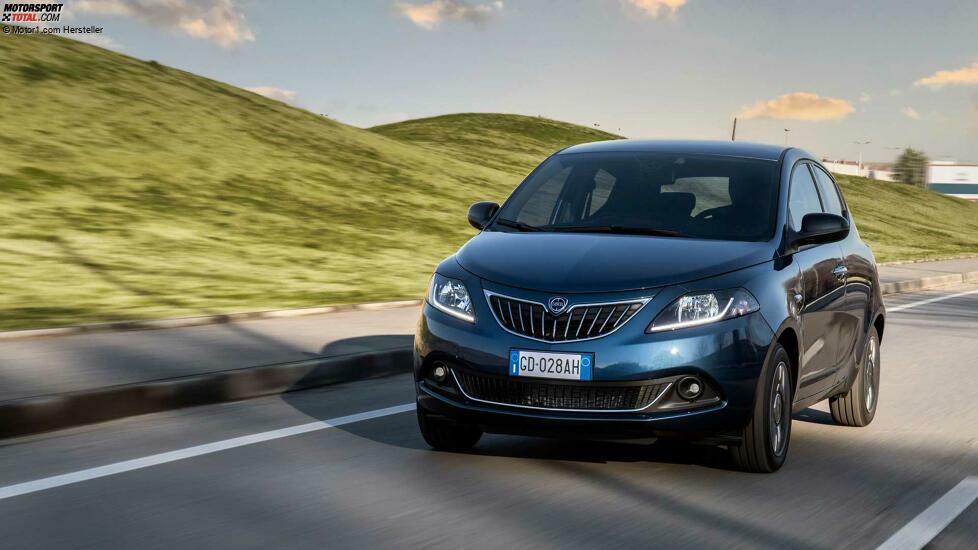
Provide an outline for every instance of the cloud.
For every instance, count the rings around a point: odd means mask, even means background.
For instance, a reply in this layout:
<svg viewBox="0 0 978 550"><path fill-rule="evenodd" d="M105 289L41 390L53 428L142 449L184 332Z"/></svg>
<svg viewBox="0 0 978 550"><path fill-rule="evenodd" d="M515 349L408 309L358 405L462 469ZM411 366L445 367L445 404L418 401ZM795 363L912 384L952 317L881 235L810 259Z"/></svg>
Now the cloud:
<svg viewBox="0 0 978 550"><path fill-rule="evenodd" d="M103 34L76 34L67 36L70 38L82 42L88 43L103 48L117 51L123 49L123 46L115 40L108 36Z"/></svg>
<svg viewBox="0 0 978 550"><path fill-rule="evenodd" d="M473 5L461 0L433 0L423 4L412 4L401 2L395 3L395 8L398 13L412 21L416 25L425 29L432 30L444 21L462 21L479 25L484 25L494 18L504 7L503 1L497 0L490 3Z"/></svg>
<svg viewBox="0 0 978 550"><path fill-rule="evenodd" d="M914 86L927 86L935 89L940 88L946 85L978 85L978 61L971 65L972 66L951 70L939 70L932 75L915 81Z"/></svg>
<svg viewBox="0 0 978 550"><path fill-rule="evenodd" d="M674 15L678 9L686 4L688 0L621 0L625 4L634 7L645 15L656 19L663 11L668 15Z"/></svg>
<svg viewBox="0 0 978 550"><path fill-rule="evenodd" d="M80 0L72 6L77 11L90 13L131 17L148 24L165 29L176 29L192 37L212 41L225 48L237 46L245 42L253 42L255 37L247 22L245 17L233 0Z"/></svg>
<svg viewBox="0 0 978 550"><path fill-rule="evenodd" d="M862 103L867 103L871 101L872 100L872 96L868 93L866 92L862 92L859 97L859 102Z"/></svg>
<svg viewBox="0 0 978 550"><path fill-rule="evenodd" d="M921 120L921 116L914 108L907 106L901 109L900 112L905 116L911 119L916 120Z"/></svg>
<svg viewBox="0 0 978 550"><path fill-rule="evenodd" d="M280 88L268 86L259 86L255 87L248 87L244 89L275 100L290 104L294 103L297 95L295 91L288 90Z"/></svg>
<svg viewBox="0 0 978 550"><path fill-rule="evenodd" d="M744 110L736 116L744 119L765 118L783 120L821 121L843 119L855 111L853 106L848 100L828 97L821 97L814 93L798 92L783 95L767 101L762 100Z"/></svg>

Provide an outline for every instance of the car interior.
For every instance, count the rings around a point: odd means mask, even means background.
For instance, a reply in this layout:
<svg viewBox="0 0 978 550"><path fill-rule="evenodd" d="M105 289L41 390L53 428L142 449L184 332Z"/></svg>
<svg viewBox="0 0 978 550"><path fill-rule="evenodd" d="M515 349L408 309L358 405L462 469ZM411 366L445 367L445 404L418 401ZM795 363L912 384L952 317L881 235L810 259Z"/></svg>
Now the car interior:
<svg viewBox="0 0 978 550"><path fill-rule="evenodd" d="M746 163L698 161L691 164L680 158L668 164L627 161L591 163L578 163L570 172L557 200L551 220L554 225L580 224L590 226L610 225L675 231L683 235L706 238L739 238L745 240L761 239L769 233L775 208L773 202L776 186L767 175Z"/></svg>

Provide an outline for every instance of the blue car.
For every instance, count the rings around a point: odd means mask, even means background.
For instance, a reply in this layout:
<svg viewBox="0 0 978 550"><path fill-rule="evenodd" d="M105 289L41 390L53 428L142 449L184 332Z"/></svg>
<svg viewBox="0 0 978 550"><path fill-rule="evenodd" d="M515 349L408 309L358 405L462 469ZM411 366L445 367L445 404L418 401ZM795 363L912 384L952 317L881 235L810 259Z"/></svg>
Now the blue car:
<svg viewBox="0 0 978 550"><path fill-rule="evenodd" d="M828 398L833 419L840 425L865 426L873 420L878 402L881 342L885 315L874 256L861 239L838 185L815 157L801 149L735 142L655 141L619 140L578 145L557 152L532 171L502 206L484 201L469 208L468 221L481 232L436 267L414 338L418 425L425 439L434 449L460 451L474 447L484 433L612 439L683 438L728 447L734 464L747 472L774 472L787 457L793 414Z"/></svg>

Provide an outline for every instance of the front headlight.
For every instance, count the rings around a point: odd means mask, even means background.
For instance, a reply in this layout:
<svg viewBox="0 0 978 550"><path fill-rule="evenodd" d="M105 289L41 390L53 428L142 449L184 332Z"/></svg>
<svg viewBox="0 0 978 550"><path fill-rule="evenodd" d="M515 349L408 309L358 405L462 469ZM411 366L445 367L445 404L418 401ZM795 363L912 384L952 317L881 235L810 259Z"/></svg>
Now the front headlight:
<svg viewBox="0 0 978 550"><path fill-rule="evenodd" d="M469 322L474 322L474 312L470 296L465 286L461 281L444 277L436 273L432 277L428 294L428 301L434 307L450 315Z"/></svg>
<svg viewBox="0 0 978 550"><path fill-rule="evenodd" d="M702 325L718 321L741 316L759 310L759 305L754 297L747 291L743 289L734 289L730 290L705 292L686 294L675 301L663 310L647 328L647 332L657 332Z"/></svg>

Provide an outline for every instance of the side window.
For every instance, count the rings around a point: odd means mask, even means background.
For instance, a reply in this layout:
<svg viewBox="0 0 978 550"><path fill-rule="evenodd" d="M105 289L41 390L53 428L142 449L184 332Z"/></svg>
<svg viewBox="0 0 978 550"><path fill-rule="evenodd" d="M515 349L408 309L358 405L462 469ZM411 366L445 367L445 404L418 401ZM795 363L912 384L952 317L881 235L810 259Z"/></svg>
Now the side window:
<svg viewBox="0 0 978 550"><path fill-rule="evenodd" d="M816 185L806 164L802 162L793 169L791 180L791 187L789 197L789 214L792 228L797 231L801 229L802 218L807 214L823 212Z"/></svg>
<svg viewBox="0 0 978 550"><path fill-rule="evenodd" d="M517 221L536 226L550 224L554 206L558 203L557 199L560 194L571 171L572 167L568 166L553 173L550 177L540 184L535 193L530 196L528 201L523 205L518 217Z"/></svg>
<svg viewBox="0 0 978 550"><path fill-rule="evenodd" d="M837 189L830 176L823 170L816 165L812 165L823 201L827 212L842 216L844 208Z"/></svg>

